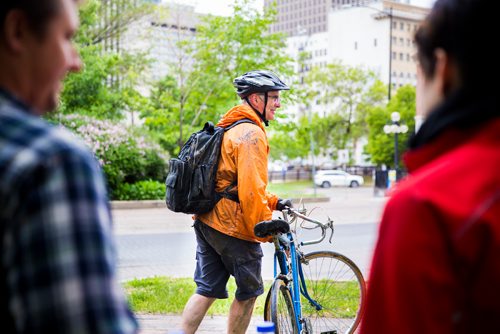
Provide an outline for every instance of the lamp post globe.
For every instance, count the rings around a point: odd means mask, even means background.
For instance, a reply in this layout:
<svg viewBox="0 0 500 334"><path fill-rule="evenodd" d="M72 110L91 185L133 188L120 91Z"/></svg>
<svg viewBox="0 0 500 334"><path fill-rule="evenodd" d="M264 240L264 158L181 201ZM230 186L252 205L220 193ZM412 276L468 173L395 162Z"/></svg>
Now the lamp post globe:
<svg viewBox="0 0 500 334"><path fill-rule="evenodd" d="M396 111L391 113L391 119L393 123L399 122L401 117L399 112Z"/></svg>

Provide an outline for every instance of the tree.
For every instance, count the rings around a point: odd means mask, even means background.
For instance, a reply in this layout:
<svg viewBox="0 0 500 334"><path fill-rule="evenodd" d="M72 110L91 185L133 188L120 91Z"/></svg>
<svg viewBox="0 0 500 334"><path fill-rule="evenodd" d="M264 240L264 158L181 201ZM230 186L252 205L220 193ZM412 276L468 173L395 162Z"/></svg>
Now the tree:
<svg viewBox="0 0 500 334"><path fill-rule="evenodd" d="M278 123L273 125L273 129L269 132L270 155L271 159L276 160L302 158L308 155L309 151L309 139L305 135L309 129L309 127L300 126L304 123L302 121L297 124L292 122L284 123Z"/></svg>
<svg viewBox="0 0 500 334"><path fill-rule="evenodd" d="M105 48L116 41L125 27L131 22L148 13L150 6L146 5L135 6L133 0L122 0L115 2L112 8L119 9L119 13L110 11L109 6L111 6L108 0L103 1L89 0L80 7L80 14L81 26L75 38L75 42L80 53L84 66L80 73L71 73L65 80L61 98L60 114L70 114L74 113L90 115L97 118L106 119L118 119L123 117L126 110L134 110L141 104L142 98L135 88L141 72L145 69L148 63L142 54L131 54L121 51Z"/></svg>
<svg viewBox="0 0 500 334"><path fill-rule="evenodd" d="M128 29L131 24L138 21L155 10L155 7L145 1L129 0L87 0L80 10L80 29L77 35L77 42L84 45L103 45L106 50L115 48L120 42L120 38L124 31Z"/></svg>
<svg viewBox="0 0 500 334"><path fill-rule="evenodd" d="M358 139L365 135L367 131L365 120L365 114L368 106L381 104L384 99L385 86L376 78L374 73L359 67L352 67L336 62L328 65L324 68L314 67L310 73L304 77L305 87L301 99L305 100L305 110L312 112L314 116L301 119L302 124L310 121L313 132L318 153L335 155L336 149L346 149L355 150Z"/></svg>
<svg viewBox="0 0 500 334"><path fill-rule="evenodd" d="M398 135L399 160L406 150L409 137L414 131L415 125L416 95L414 86L407 85L398 89L396 94L386 107L376 107L369 109L366 119L369 129L368 144L366 148L367 153L371 156L371 161L378 165L384 164L388 166L393 166L394 162L394 135L383 133L383 126L391 122L391 113L395 111L399 112L401 116L401 124L406 124L410 130L408 133Z"/></svg>
<svg viewBox="0 0 500 334"><path fill-rule="evenodd" d="M193 67L173 67L172 76L177 84L175 102L171 101L173 107L154 112L150 110L143 114L147 124L159 124L151 118L159 117L176 121L155 130L163 132L174 132L178 134L177 150L169 152L174 154L186 139L190 133L199 128L201 124L209 120L215 122L225 111L238 102L232 83L232 79L250 70L261 69L269 69L281 75L291 74L290 59L284 55L285 42L282 35L268 33L270 24L274 17L274 12L269 11L262 14L252 9L250 0L236 0L234 6L234 15L226 17L209 16L197 29L196 37L191 41L183 41L178 46L191 53L193 58ZM172 143L168 143L165 148L170 149Z"/></svg>
<svg viewBox="0 0 500 334"><path fill-rule="evenodd" d="M173 130L177 123L177 110L179 110L179 89L178 84L175 78L171 76L168 76L157 82L153 87L148 108L142 110L142 114L145 118L144 124L158 141L163 148L170 152L175 152L178 146L178 132Z"/></svg>

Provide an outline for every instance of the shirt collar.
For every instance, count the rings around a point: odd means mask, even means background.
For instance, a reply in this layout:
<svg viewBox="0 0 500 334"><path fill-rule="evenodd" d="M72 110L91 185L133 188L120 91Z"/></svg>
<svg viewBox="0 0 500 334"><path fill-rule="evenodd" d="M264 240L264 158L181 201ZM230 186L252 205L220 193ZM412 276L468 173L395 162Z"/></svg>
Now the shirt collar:
<svg viewBox="0 0 500 334"><path fill-rule="evenodd" d="M19 109L24 111L29 112L32 110L27 104L23 102L8 91L2 87L0 85L0 103L5 102L5 101L15 106Z"/></svg>

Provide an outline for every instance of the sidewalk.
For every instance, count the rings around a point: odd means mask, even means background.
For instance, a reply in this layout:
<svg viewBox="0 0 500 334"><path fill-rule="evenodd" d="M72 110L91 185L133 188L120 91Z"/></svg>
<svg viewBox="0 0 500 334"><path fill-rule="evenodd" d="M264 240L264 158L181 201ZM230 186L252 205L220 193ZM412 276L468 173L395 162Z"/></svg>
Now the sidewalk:
<svg viewBox="0 0 500 334"><path fill-rule="evenodd" d="M141 334L155 334L178 333L175 331L180 329L181 317L178 315L160 315L138 314L137 317L141 327ZM206 316L201 324L197 333L204 334L225 333L227 324L227 316ZM249 334L253 334L257 333L255 328L259 322L264 319L260 316L253 316L247 332Z"/></svg>
<svg viewBox="0 0 500 334"><path fill-rule="evenodd" d="M119 268L121 273L126 273L133 277L148 277L166 274L161 271L166 265L159 265L155 262L147 261L156 255L161 258L161 254L147 254L147 260L134 256L145 251L154 241L154 237L163 239L163 243L170 243L176 241L170 239L175 238L179 242L184 242L183 235L192 236L192 216L172 212L167 209L163 201L142 202L135 203L113 203L114 232L117 237L123 238L137 238L135 243L129 242L125 244L127 251L133 253L135 261L125 268ZM364 223L371 223L375 224L378 220L386 198L373 197L373 190L360 188L358 189L319 189L320 195L328 197L330 201L319 200L317 204L308 201L307 208L312 209L319 206L314 212L327 214L336 220L336 226ZM137 314L142 334L175 333L180 327L181 315ZM227 316L207 316L201 324L197 333L205 334L212 333L226 333ZM262 314L254 314L247 333L256 334L256 324L264 319ZM335 239L335 247L339 246L339 239ZM176 267L173 273L178 272L182 268ZM194 266L188 263L190 273ZM144 247L146 242L148 247Z"/></svg>

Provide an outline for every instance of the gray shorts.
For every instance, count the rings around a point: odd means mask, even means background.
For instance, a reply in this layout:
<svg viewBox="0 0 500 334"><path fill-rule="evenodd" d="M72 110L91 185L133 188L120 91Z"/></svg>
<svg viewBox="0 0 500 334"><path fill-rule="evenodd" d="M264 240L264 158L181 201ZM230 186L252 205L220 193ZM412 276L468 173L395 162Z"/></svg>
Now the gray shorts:
<svg viewBox="0 0 500 334"><path fill-rule="evenodd" d="M239 239L226 235L208 226L200 221L196 220L194 225L197 241L197 246L196 257L197 263L194 276L194 280L197 286L196 293L208 297L221 299L229 297L226 287L230 275L234 276L237 287L235 296L237 300L243 301L263 294L264 290L261 274L262 257L263 255L260 244Z"/></svg>

